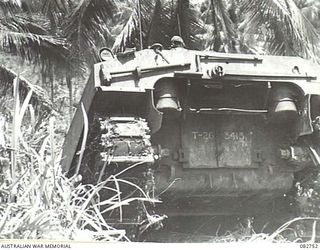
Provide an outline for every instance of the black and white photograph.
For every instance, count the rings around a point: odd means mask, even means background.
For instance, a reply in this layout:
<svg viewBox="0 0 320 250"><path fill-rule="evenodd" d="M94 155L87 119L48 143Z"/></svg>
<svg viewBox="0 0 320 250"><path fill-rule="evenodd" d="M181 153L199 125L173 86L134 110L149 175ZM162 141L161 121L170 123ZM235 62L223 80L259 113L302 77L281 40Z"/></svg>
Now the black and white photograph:
<svg viewBox="0 0 320 250"><path fill-rule="evenodd" d="M242 244L248 248L261 245L316 249L320 244L320 0L0 0L0 249L76 249L80 248L103 249L107 247L196 247L233 249Z"/></svg>

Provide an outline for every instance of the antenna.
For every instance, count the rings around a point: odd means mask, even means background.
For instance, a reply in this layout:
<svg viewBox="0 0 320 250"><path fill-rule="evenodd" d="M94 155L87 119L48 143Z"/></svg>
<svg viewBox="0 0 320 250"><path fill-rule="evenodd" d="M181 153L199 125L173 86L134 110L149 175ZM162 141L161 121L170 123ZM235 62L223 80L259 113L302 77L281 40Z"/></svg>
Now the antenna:
<svg viewBox="0 0 320 250"><path fill-rule="evenodd" d="M181 26L180 17L178 13L177 14L178 28L179 36L182 37Z"/></svg>
<svg viewBox="0 0 320 250"><path fill-rule="evenodd" d="M143 50L143 43L142 32L141 17L141 9L140 0L138 0L138 11L139 27L139 31L140 45L140 49Z"/></svg>

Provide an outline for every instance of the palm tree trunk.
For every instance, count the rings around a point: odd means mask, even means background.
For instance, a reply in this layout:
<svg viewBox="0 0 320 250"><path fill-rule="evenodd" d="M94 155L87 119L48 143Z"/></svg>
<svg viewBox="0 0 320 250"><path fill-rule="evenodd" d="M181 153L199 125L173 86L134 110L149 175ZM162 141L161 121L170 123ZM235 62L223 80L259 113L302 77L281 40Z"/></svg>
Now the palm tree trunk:
<svg viewBox="0 0 320 250"><path fill-rule="evenodd" d="M177 18L178 32L180 37L182 37L181 24L179 13L177 14Z"/></svg>
<svg viewBox="0 0 320 250"><path fill-rule="evenodd" d="M42 71L41 74L41 80L42 86L40 87L45 87L46 85L46 75L44 71Z"/></svg>
<svg viewBox="0 0 320 250"><path fill-rule="evenodd" d="M55 79L54 70L54 65L52 65L50 69L50 81L51 97L51 102L54 103L54 83Z"/></svg>
<svg viewBox="0 0 320 250"><path fill-rule="evenodd" d="M69 117L70 125L73 117L73 86L72 79L70 75L67 75L66 78L67 85L69 90Z"/></svg>
<svg viewBox="0 0 320 250"><path fill-rule="evenodd" d="M218 21L217 14L215 9L214 2L215 1L211 0L211 7L213 20L214 30L214 41L213 50L218 52L221 45L221 41L219 32Z"/></svg>
<svg viewBox="0 0 320 250"><path fill-rule="evenodd" d="M139 18L138 16L139 20L139 33L140 45L140 49L143 50L143 44L142 31L141 16L141 5L140 0L136 0L138 1L137 5L138 3L138 14Z"/></svg>

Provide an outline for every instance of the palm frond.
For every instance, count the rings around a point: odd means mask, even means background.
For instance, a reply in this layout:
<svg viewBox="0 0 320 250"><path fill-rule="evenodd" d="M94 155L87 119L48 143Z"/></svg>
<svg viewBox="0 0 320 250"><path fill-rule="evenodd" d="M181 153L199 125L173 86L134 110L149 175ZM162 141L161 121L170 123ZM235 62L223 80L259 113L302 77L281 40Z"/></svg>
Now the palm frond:
<svg viewBox="0 0 320 250"><path fill-rule="evenodd" d="M46 94L46 92L38 86L32 84L27 80L20 76L19 77L19 86L21 97L24 99L27 95L30 89L34 92L31 98L31 103L35 109L39 110L41 107L45 112L49 112L53 111L53 106ZM3 65L0 65L0 80L1 86L0 90L1 92L1 96L5 96L8 94L12 94L13 88L13 80L19 75Z"/></svg>
<svg viewBox="0 0 320 250"><path fill-rule="evenodd" d="M246 33L258 33L264 31L267 39L267 48L271 54L292 55L298 55L309 58L314 58L314 54L316 49L316 45L319 40L319 35L314 27L310 22L303 14L296 5L293 0L262 0L258 2L253 0L246 1L242 0L242 8L246 15L245 21L242 24Z"/></svg>
<svg viewBox="0 0 320 250"><path fill-rule="evenodd" d="M22 4L21 0L8 0L5 2L11 2L13 4L21 7L22 5Z"/></svg>
<svg viewBox="0 0 320 250"><path fill-rule="evenodd" d="M208 32L205 47L217 51L219 51L226 46L231 47L233 42L236 35L235 29L235 25L231 19L231 17L236 20L235 13L235 4L232 0L230 7L228 8L225 0L209 0L206 5L207 9L203 12L202 17L207 25Z"/></svg>
<svg viewBox="0 0 320 250"><path fill-rule="evenodd" d="M108 21L112 18L114 13L116 9L116 5L114 0L81 0L77 6L72 12L69 16L66 21L64 32L69 40L73 45L73 50L77 52L82 51L87 51L97 47L97 41L102 39L103 40L107 39L106 35L110 33L107 26Z"/></svg>
<svg viewBox="0 0 320 250"><path fill-rule="evenodd" d="M5 21L1 22L3 26L10 30L15 31L34 33L34 34L43 35L49 34L50 22L44 17L40 15L36 15L36 14L31 16L23 13L17 13L19 14L12 15L6 18Z"/></svg>
<svg viewBox="0 0 320 250"><path fill-rule="evenodd" d="M55 30L59 26L62 19L62 17L66 16L70 9L69 2L70 1L64 0L44 0L42 4L42 7L41 12L49 18L51 24L51 28Z"/></svg>
<svg viewBox="0 0 320 250"><path fill-rule="evenodd" d="M44 0L42 5L42 9L45 14L46 14L49 12L68 12L69 8L69 1L65 0Z"/></svg>
<svg viewBox="0 0 320 250"><path fill-rule="evenodd" d="M24 59L37 63L42 64L53 62L60 65L68 63L66 61L68 54L67 44L65 40L60 38L56 38L52 36L48 35L42 35L17 31L13 31L2 25L0 25L0 40L1 42L0 47L3 51L11 53L20 56Z"/></svg>
<svg viewBox="0 0 320 250"><path fill-rule="evenodd" d="M19 0L0 0L0 8L5 15L7 14L16 12L21 9L22 5L21 1Z"/></svg>
<svg viewBox="0 0 320 250"><path fill-rule="evenodd" d="M151 22L156 4L151 0L136 0L135 5L130 16L128 20L124 26L120 34L117 36L112 49L115 52L124 51L126 47L145 47L146 43L147 43L148 39L146 39L147 31ZM141 46L140 37L140 32L142 32L142 44ZM141 31L140 28L140 21L141 23Z"/></svg>
<svg viewBox="0 0 320 250"><path fill-rule="evenodd" d="M147 37L147 44L150 45L157 43L165 44L165 38L167 34L164 30L169 28L168 27L167 25L163 25L163 16L162 5L161 0L156 0L153 12L150 23L149 28L146 35Z"/></svg>
<svg viewBox="0 0 320 250"><path fill-rule="evenodd" d="M176 3L174 14L171 18L171 25L173 33L172 35L178 35L182 37L187 47L191 49L199 49L200 41L196 34L201 32L204 28L200 18L197 15L197 13L191 4L189 0L178 0Z"/></svg>
<svg viewBox="0 0 320 250"><path fill-rule="evenodd" d="M306 18L312 23L315 28L319 29L320 27L320 1L316 0L306 0L304 1L298 1L296 2L297 6Z"/></svg>
<svg viewBox="0 0 320 250"><path fill-rule="evenodd" d="M211 1L211 8L214 8L218 19L221 26L221 30L224 32L224 36L228 39L232 39L234 37L235 33L234 25L233 24L229 15L229 14L225 1L221 0L213 0L215 1Z"/></svg>
<svg viewBox="0 0 320 250"><path fill-rule="evenodd" d="M142 36L143 49L155 42L160 42L166 47L170 47L170 40L172 36L179 35L183 38L188 48L193 48L191 49L199 48L200 41L196 34L203 30L203 22L198 18L197 13L189 1L183 0L178 0L177 2L169 1L165 1L161 2L160 0L153 1L147 0L137 0L130 17L124 26L121 32L117 37L113 46L113 51L117 52L125 50L126 47L141 47L140 32ZM140 28L140 20L141 22L141 31Z"/></svg>

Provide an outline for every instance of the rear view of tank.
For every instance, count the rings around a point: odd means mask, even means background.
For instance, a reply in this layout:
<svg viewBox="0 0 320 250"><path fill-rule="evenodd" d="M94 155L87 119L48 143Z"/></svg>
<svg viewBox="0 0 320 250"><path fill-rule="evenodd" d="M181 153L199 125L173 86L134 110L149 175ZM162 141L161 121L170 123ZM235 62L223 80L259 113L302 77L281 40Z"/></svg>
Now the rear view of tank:
<svg viewBox="0 0 320 250"><path fill-rule="evenodd" d="M128 197L141 191L153 199L157 199L162 202L146 205L136 204L137 208L145 207L149 211L170 215L249 214L266 211L274 200L286 194L293 186L296 173L308 167L319 165L318 145L320 98L320 84L317 74L317 66L299 58L225 54L188 50L180 46L164 51L161 45L157 44L151 48L137 52L131 51L116 56L111 54L107 60L94 65L94 70L88 82L81 101L88 117L88 131L85 151L81 163L77 154L81 146L84 128L83 113L78 109L66 139L63 166L72 175L80 165L79 172L86 183L97 183L112 175L120 175L127 182L121 184L123 195ZM132 210L128 209L126 219L133 223L139 220L132 221Z"/></svg>

